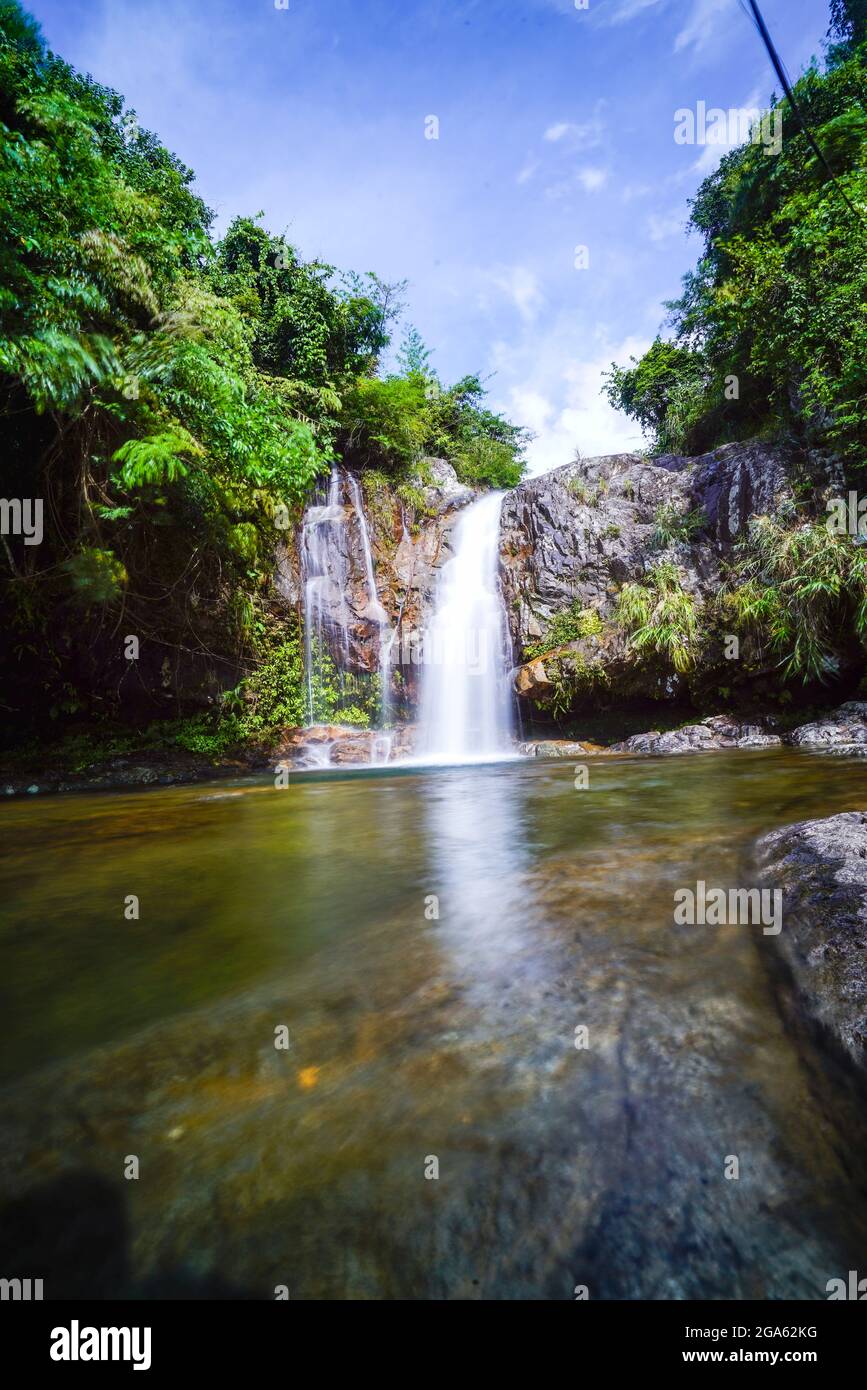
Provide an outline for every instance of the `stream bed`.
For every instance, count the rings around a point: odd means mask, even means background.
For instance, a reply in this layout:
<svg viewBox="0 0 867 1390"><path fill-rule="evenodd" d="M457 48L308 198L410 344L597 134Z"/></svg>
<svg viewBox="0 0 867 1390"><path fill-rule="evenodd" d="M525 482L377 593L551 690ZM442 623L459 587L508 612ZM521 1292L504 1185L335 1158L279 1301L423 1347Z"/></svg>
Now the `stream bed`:
<svg viewBox="0 0 867 1390"><path fill-rule="evenodd" d="M0 1003L5 1026L0 1114L0 1256L5 1276L45 1277L45 1296L274 1297L278 1287L294 1298L573 1298L579 1285L594 1299L826 1298L825 1282L863 1264L867 1233L863 1166L823 1084L823 1059L789 1034L777 1007L761 927L675 926L673 893L697 883L746 887L751 843L777 825L866 807L865 763L786 750L590 760L590 789L577 790L573 764L537 761L297 775L286 789L258 781L8 802L0 813ZM138 918L124 916L129 896L138 898Z"/></svg>

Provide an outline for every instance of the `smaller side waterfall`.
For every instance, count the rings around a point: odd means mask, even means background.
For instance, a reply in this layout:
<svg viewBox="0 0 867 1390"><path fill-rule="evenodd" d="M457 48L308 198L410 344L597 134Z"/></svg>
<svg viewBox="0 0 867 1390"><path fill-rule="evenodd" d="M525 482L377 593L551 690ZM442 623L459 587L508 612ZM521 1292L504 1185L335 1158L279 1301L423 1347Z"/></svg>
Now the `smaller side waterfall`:
<svg viewBox="0 0 867 1390"><path fill-rule="evenodd" d="M499 756L510 750L512 730L512 700L509 684L508 638L498 582L500 512L503 493L489 493L468 507L457 522L454 535L454 556L441 570L434 612L424 637L421 709L420 753L439 761L465 761Z"/></svg>
<svg viewBox="0 0 867 1390"><path fill-rule="evenodd" d="M305 661L308 724L319 722L326 712L318 708L317 693L322 687L328 653L333 659L342 696L351 662L350 630L360 619L378 625L379 666L382 711L380 723L383 727L389 722L390 684L390 659L394 636L386 613L378 597L369 531L358 480L350 473L343 474L335 464L326 489L321 489L304 513L300 541L300 553L303 594ZM363 609L350 601L353 570L358 574L359 561L366 600ZM357 523L357 537L352 536L349 523L353 513Z"/></svg>
<svg viewBox="0 0 867 1390"><path fill-rule="evenodd" d="M336 465L332 470L327 491L319 496L307 507L303 519L300 546L303 591L305 664L308 724L317 722L316 691L321 682L323 652L327 644L342 652L344 666L348 663L349 641L349 616L346 598L348 572L344 512L341 501L341 477Z"/></svg>
<svg viewBox="0 0 867 1390"><path fill-rule="evenodd" d="M368 615L379 624L379 666L381 706L380 721L381 728L387 728L390 722L390 698L391 654L396 631L390 627L387 615L378 599L370 538L358 480L354 475L348 474L347 479L353 506L358 519L369 604Z"/></svg>

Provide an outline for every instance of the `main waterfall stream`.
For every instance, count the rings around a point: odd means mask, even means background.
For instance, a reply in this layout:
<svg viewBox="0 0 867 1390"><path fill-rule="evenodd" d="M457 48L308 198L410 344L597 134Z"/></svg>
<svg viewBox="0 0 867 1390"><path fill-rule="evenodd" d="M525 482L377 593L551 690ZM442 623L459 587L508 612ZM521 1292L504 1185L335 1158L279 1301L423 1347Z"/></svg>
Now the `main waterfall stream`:
<svg viewBox="0 0 867 1390"><path fill-rule="evenodd" d="M512 704L508 681L507 635L498 583L499 531L502 494L489 492L463 511L455 527L453 558L441 570L434 611L424 637L419 751L426 759L457 763L500 756L510 748L512 729Z"/></svg>

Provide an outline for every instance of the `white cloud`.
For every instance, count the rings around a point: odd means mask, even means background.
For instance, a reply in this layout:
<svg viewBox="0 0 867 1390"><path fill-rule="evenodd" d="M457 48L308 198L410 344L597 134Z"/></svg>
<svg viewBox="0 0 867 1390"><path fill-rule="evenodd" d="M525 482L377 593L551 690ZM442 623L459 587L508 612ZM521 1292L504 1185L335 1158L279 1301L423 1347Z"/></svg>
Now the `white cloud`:
<svg viewBox="0 0 867 1390"><path fill-rule="evenodd" d="M544 298L537 274L527 266L514 265L507 267L501 267L487 273L485 277L486 281L504 294L510 300L526 323L531 323L536 317L544 302Z"/></svg>
<svg viewBox="0 0 867 1390"><path fill-rule="evenodd" d="M510 395L512 418L539 436L549 427L555 407L552 401L535 389L518 386L511 388Z"/></svg>
<svg viewBox="0 0 867 1390"><path fill-rule="evenodd" d="M595 149L605 142L607 127L602 112L607 104L604 100L596 101L592 116L584 122L559 121L549 126L543 133L543 140L550 144L560 144L571 151Z"/></svg>
<svg viewBox="0 0 867 1390"><path fill-rule="evenodd" d="M583 188L588 192L598 191L604 186L608 178L608 170L599 168L589 167L578 171L577 178Z"/></svg>
<svg viewBox="0 0 867 1390"><path fill-rule="evenodd" d="M610 171L604 168L590 166L577 169L561 179L545 188L545 196L550 199L561 199L580 189L587 193L595 193L602 189L607 183Z"/></svg>
<svg viewBox="0 0 867 1390"><path fill-rule="evenodd" d="M733 0L696 0L692 10L686 22L676 36L674 47L676 53L692 47L696 52L700 52L716 39L718 30L717 19L724 14L731 23L742 22L742 17L734 13L735 7Z"/></svg>
<svg viewBox="0 0 867 1390"><path fill-rule="evenodd" d="M665 214L651 213L647 219L647 229L650 240L655 243L659 243L673 236L684 233L685 227L685 217L683 212L679 210L675 213Z"/></svg>
<svg viewBox="0 0 867 1390"><path fill-rule="evenodd" d="M674 46L675 53L691 48L695 53L704 51L710 44L718 41L720 26L718 22L723 16L732 24L741 23L742 17L737 14L736 0L693 0L692 8L677 34ZM659 7L668 13L675 8L675 0L612 0L597 12L599 23L608 26L620 25L643 16ZM676 9L683 10L683 0L677 0Z"/></svg>
<svg viewBox="0 0 867 1390"><path fill-rule="evenodd" d="M647 350L652 339L633 337L612 343L604 326L599 324L589 343L583 339L570 318L564 317L543 334L526 335L521 344L497 343L494 349L497 392L495 405L516 422L533 430L536 435L527 452L530 474L534 475L570 462L579 453L586 458L601 454L634 451L644 444L639 426L610 405L602 392L604 375L613 361L623 363Z"/></svg>
<svg viewBox="0 0 867 1390"><path fill-rule="evenodd" d="M611 5L605 10L605 21L610 24L619 24L627 22L660 3L667 3L667 0L619 0L619 2Z"/></svg>

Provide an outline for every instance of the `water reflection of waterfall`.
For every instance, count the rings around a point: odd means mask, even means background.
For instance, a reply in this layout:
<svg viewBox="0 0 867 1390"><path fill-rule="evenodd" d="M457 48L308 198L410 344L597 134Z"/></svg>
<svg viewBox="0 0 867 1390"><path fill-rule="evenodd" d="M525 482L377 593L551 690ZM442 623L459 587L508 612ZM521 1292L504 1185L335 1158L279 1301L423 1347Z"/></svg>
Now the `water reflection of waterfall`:
<svg viewBox="0 0 867 1390"><path fill-rule="evenodd" d="M519 964L529 951L538 950L539 908L528 914L527 876L531 857L526 843L528 786L514 777L512 766L502 766L459 768L432 777L425 794L426 839L429 849L426 892L437 896L439 915L435 925L436 938L448 954L449 968L462 983L462 988L479 992L479 1003L486 1011L491 1004L491 978L512 982L526 967Z"/></svg>
<svg viewBox="0 0 867 1390"><path fill-rule="evenodd" d="M512 732L512 701L509 685L508 637L498 579L500 514L503 494L493 492L480 498L461 515L454 532L454 556L441 571L434 612L424 636L422 681L420 750L426 758L454 762L496 757L510 750Z"/></svg>

